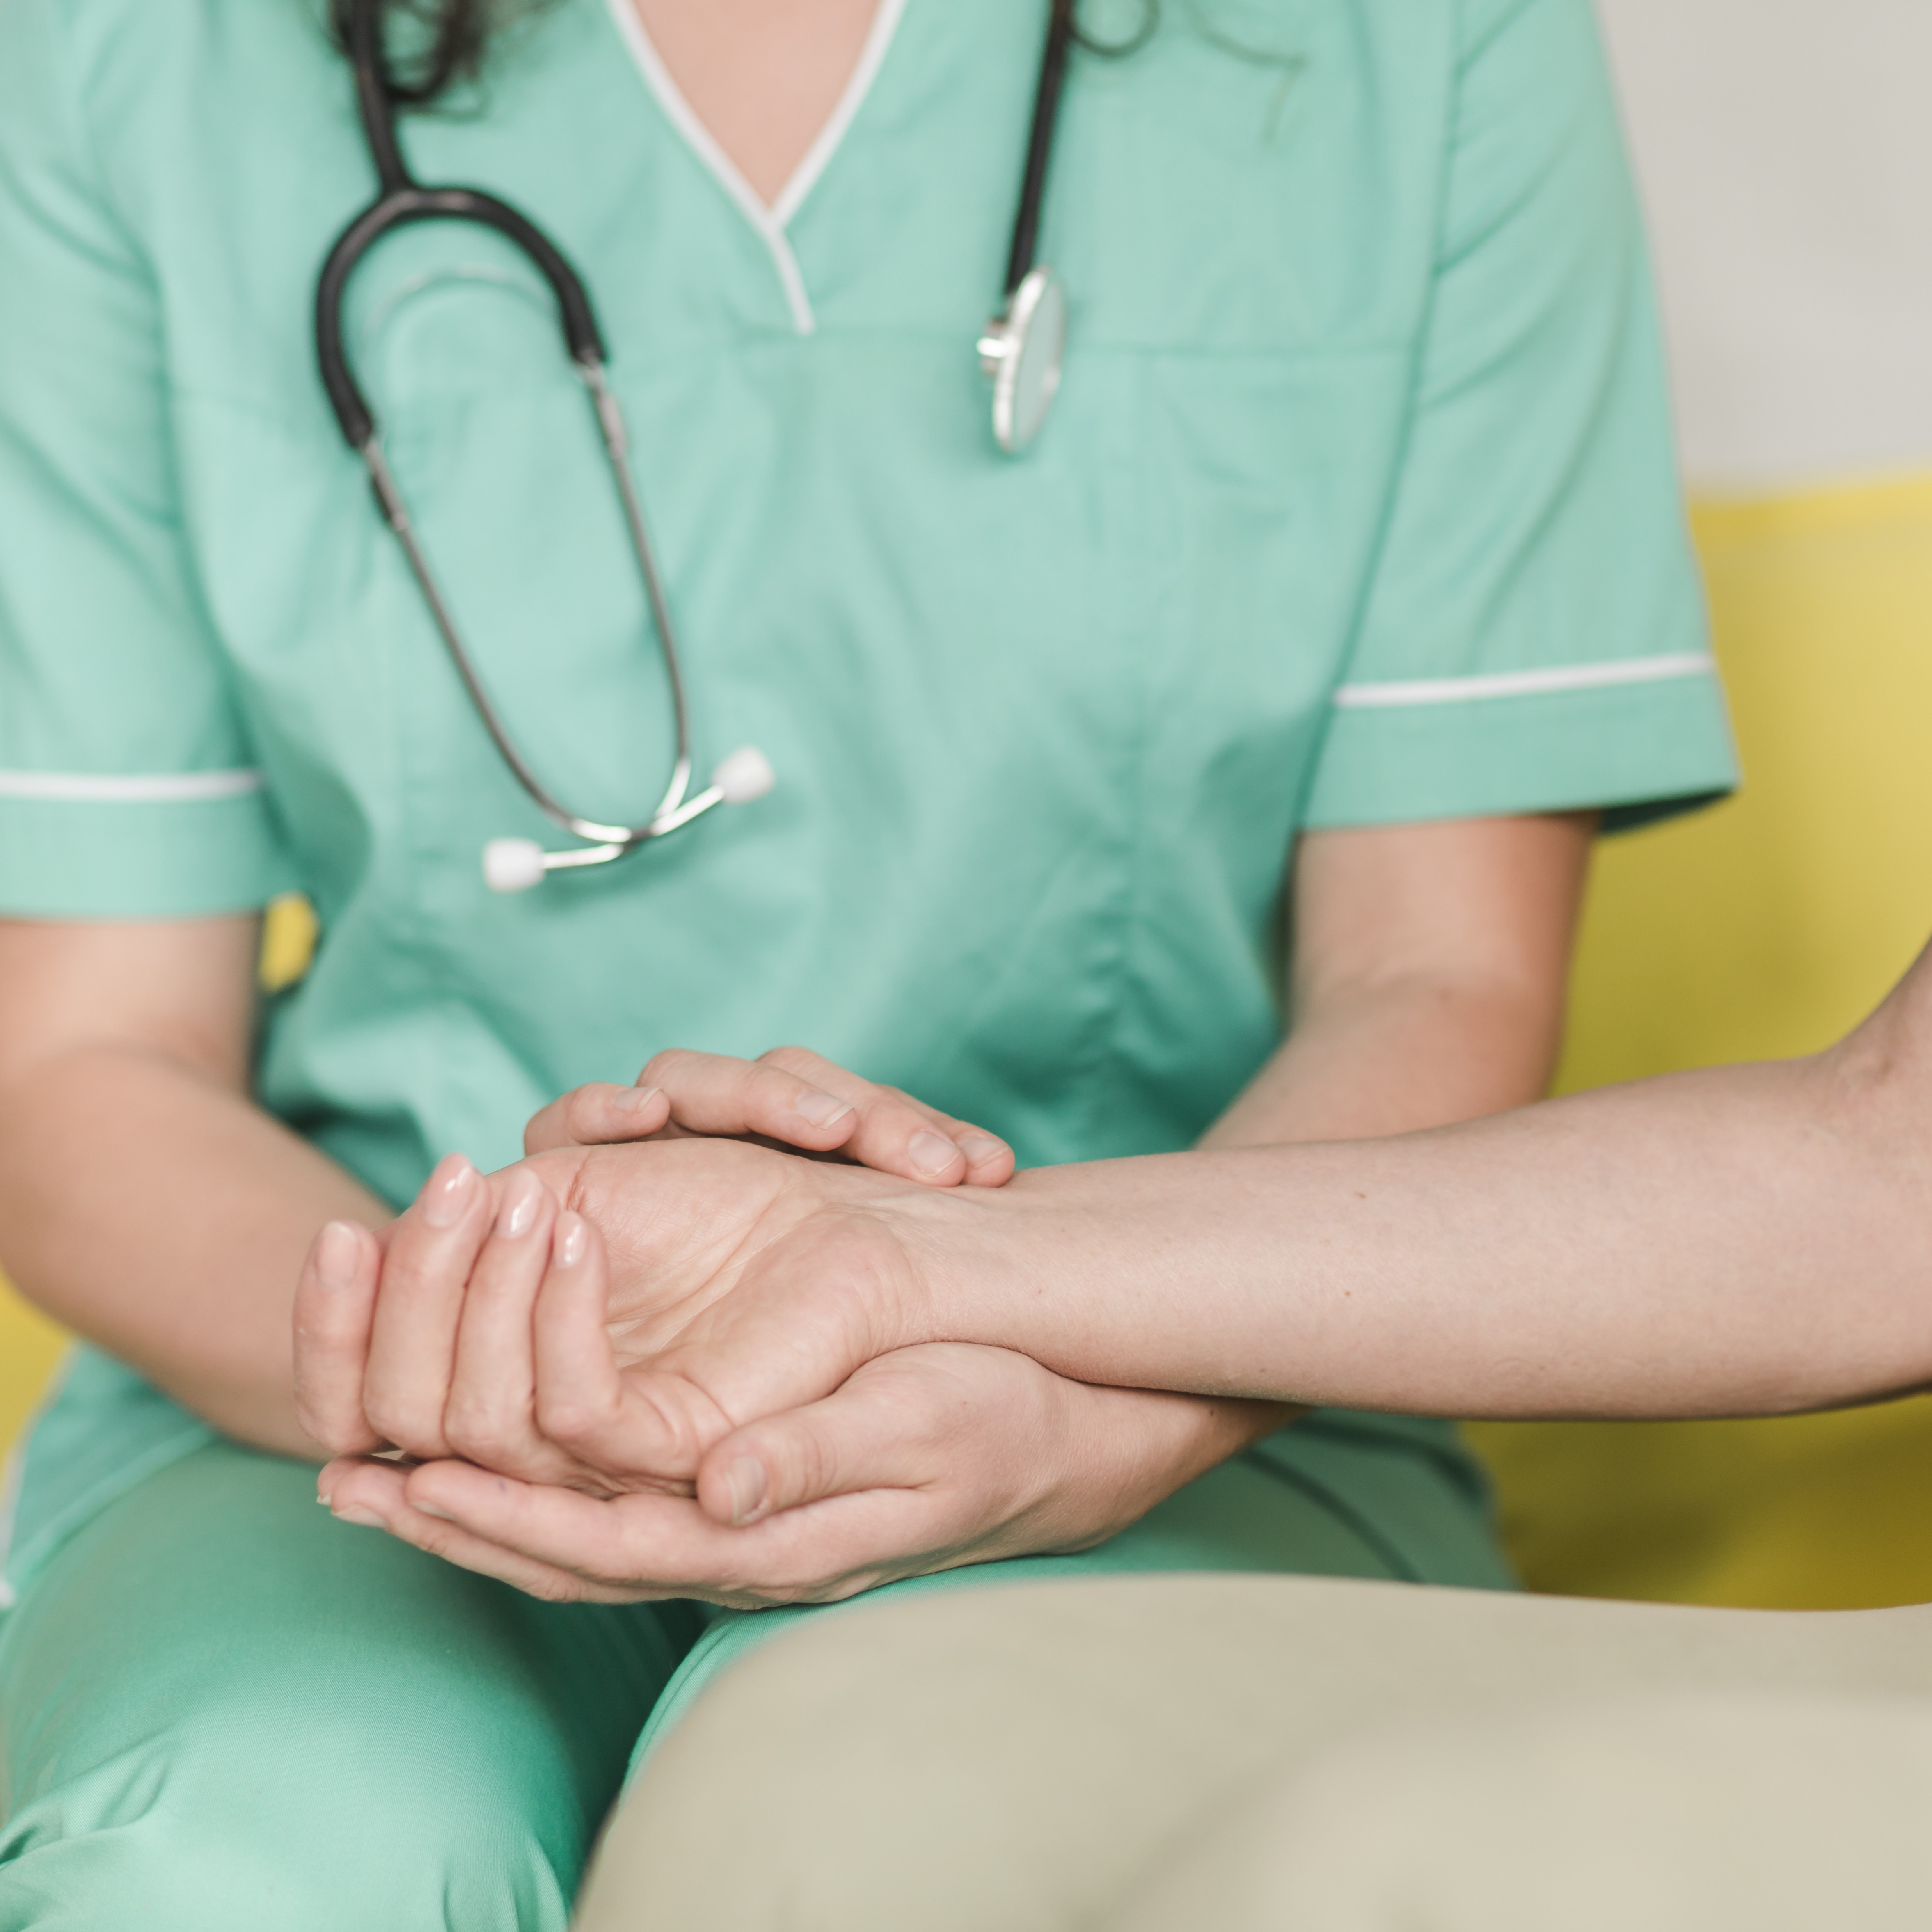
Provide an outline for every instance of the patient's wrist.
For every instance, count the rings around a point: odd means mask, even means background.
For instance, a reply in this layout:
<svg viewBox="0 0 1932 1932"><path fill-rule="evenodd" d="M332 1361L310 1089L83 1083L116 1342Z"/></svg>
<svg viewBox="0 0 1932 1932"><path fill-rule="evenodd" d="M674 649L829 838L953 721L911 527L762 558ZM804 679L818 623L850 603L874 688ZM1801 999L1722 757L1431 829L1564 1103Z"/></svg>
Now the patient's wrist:
<svg viewBox="0 0 1932 1932"><path fill-rule="evenodd" d="M894 1312L909 1342L966 1342L1012 1348L1045 1361L1064 1354L1081 1326L1077 1309L1082 1272L1078 1210L1064 1212L1077 1168L1047 1168L1020 1174L1003 1188L923 1191L904 1204L903 1242L908 1258L908 1304Z"/></svg>

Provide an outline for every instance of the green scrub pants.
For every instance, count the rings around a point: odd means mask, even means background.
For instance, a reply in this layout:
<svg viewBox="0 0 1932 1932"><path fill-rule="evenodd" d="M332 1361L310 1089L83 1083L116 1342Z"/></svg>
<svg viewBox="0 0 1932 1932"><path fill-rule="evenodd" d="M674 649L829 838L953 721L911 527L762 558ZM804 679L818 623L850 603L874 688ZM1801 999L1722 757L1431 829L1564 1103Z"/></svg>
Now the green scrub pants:
<svg viewBox="0 0 1932 1932"><path fill-rule="evenodd" d="M559 1932L592 1844L632 1760L726 1661L782 1628L831 1612L800 1610L731 1616L685 1603L623 1607L544 1605L316 1508L310 1468L216 1442L195 1449L107 1504L41 1563L0 1629L0 1932ZM1479 1498L1442 1457L1346 1430L1298 1444L1298 1469L1265 1444L1192 1484L1098 1551L954 1572L874 1593L876 1599L992 1581L1121 1570L1294 1570L1383 1579L1414 1572L1402 1535L1442 1580L1506 1586Z"/></svg>

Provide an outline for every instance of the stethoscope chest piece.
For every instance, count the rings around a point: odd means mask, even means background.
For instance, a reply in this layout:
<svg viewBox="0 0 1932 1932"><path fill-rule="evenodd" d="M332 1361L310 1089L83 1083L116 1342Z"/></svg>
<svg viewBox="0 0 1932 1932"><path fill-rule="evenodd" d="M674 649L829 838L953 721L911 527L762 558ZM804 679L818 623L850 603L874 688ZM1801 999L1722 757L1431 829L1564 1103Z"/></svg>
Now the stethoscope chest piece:
<svg viewBox="0 0 1932 1932"><path fill-rule="evenodd" d="M993 428L998 446L1007 454L1018 454L1032 442L1042 426L1060 385L1066 338L1066 302L1064 288L1050 267L1041 264L1031 268L1016 287L1005 313L990 322L978 346L982 368L993 385Z"/></svg>

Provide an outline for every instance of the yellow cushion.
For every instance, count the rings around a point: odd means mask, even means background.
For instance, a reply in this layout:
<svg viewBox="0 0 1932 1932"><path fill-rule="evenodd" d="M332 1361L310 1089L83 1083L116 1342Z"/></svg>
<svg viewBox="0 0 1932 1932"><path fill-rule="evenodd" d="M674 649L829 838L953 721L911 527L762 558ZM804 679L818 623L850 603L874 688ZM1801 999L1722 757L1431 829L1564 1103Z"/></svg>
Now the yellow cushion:
<svg viewBox="0 0 1932 1932"><path fill-rule="evenodd" d="M60 1330L20 1298L0 1276L0 1455L3 1455L38 1398L64 1341Z"/></svg>
<svg viewBox="0 0 1932 1932"><path fill-rule="evenodd" d="M1609 843L1600 850L1584 923L1562 1084L1566 1090L1701 1064L1797 1054L1822 1046L1855 1024L1905 970L1932 926L1932 478L1780 502L1703 506L1694 518L1746 770L1742 795L1712 812ZM1876 1410L1766 1422L1648 1425L1487 1425L1470 1432L1498 1477L1511 1549L1534 1587L1564 1592L1765 1606L1851 1606L1932 1599L1932 1401L1922 1397Z"/></svg>

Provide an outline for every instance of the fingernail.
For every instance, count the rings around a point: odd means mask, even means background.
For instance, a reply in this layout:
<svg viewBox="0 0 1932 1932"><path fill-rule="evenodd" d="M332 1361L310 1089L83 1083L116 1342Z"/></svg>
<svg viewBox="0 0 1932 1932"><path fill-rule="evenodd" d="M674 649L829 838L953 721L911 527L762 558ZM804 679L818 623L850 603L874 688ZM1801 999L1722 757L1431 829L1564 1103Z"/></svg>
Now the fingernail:
<svg viewBox="0 0 1932 1932"><path fill-rule="evenodd" d="M413 1506L418 1513L436 1520L448 1522L453 1522L456 1520L447 1513L428 1504L412 1500Z"/></svg>
<svg viewBox="0 0 1932 1932"><path fill-rule="evenodd" d="M732 1522L734 1526L743 1526L762 1510L766 1496L769 1483L764 1467L759 1460L749 1456L739 1459L731 1465L728 1478L732 1506Z"/></svg>
<svg viewBox="0 0 1932 1932"><path fill-rule="evenodd" d="M634 1087L621 1091L614 1098L613 1106L620 1112L632 1114L640 1114L656 1102L662 1090L654 1087Z"/></svg>
<svg viewBox="0 0 1932 1932"><path fill-rule="evenodd" d="M852 1111L850 1105L820 1090L807 1088L795 1101L796 1111L812 1126L821 1128Z"/></svg>
<svg viewBox="0 0 1932 1932"><path fill-rule="evenodd" d="M958 1144L970 1165L984 1165L1003 1155L1006 1150L1004 1143L986 1136L971 1136L963 1139Z"/></svg>
<svg viewBox="0 0 1932 1932"><path fill-rule="evenodd" d="M338 1521L357 1526L386 1529L388 1526L385 1520L374 1512L361 1505L350 1504L335 1510L334 1514Z"/></svg>
<svg viewBox="0 0 1932 1932"><path fill-rule="evenodd" d="M587 1249L587 1229L583 1218L573 1213L566 1212L559 1216L554 1252L555 1263L559 1268L574 1268L581 1262Z"/></svg>
<svg viewBox="0 0 1932 1932"><path fill-rule="evenodd" d="M468 1204L469 1192L476 1178L476 1171L464 1155L458 1153L447 1156L437 1166L422 1196L422 1218L429 1226L439 1228L451 1227L460 1221Z"/></svg>
<svg viewBox="0 0 1932 1932"><path fill-rule="evenodd" d="M315 1259L316 1279L322 1287L333 1290L348 1287L355 1280L360 1248L356 1231L344 1222L333 1221L326 1225L318 1238Z"/></svg>
<svg viewBox="0 0 1932 1932"><path fill-rule="evenodd" d="M508 1239L518 1238L528 1233L536 1221L542 1192L542 1184L533 1174L524 1168L513 1174L507 1185L506 1193L496 1220L494 1232L498 1237Z"/></svg>
<svg viewBox="0 0 1932 1932"><path fill-rule="evenodd" d="M915 1167L922 1174L937 1174L945 1171L960 1159L960 1150L950 1140L929 1132L922 1132L914 1137L908 1145L908 1154Z"/></svg>

